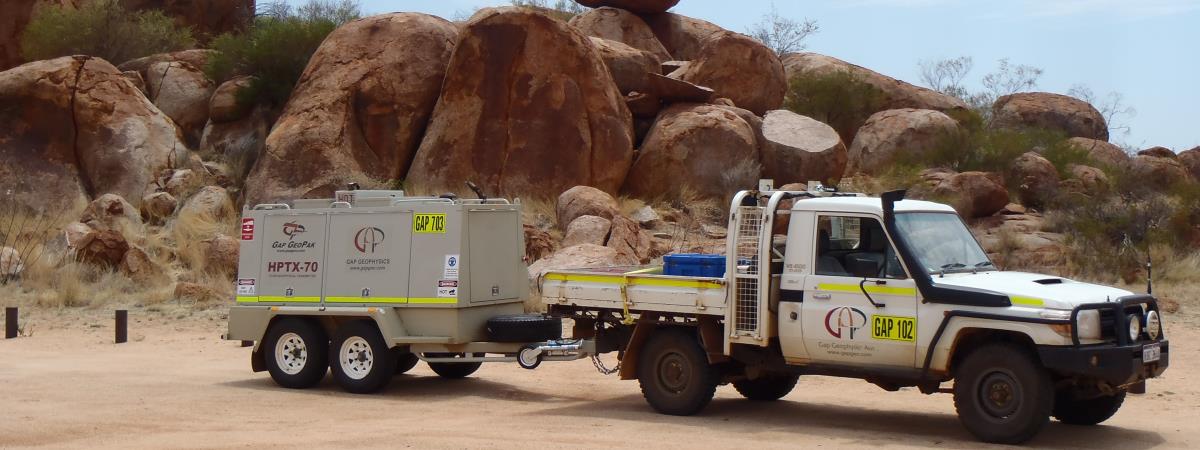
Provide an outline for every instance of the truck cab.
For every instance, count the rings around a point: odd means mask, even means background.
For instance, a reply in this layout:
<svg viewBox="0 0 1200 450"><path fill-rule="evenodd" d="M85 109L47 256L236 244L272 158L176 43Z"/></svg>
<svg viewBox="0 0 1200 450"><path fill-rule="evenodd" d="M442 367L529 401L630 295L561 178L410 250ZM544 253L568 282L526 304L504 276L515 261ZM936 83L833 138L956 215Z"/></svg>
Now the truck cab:
<svg viewBox="0 0 1200 450"><path fill-rule="evenodd" d="M549 272L541 282L541 293L551 312L596 329L597 349L615 346L622 352L621 377L640 380L647 402L662 413L688 415L701 410L718 384L731 383L742 395L755 400L775 400L787 394L803 374L861 378L890 391L913 386L925 393L952 392L963 425L984 442L1022 443L1037 433L1052 415L1063 422L1092 425L1114 415L1128 392L1144 392L1144 380L1160 375L1168 364L1168 350L1155 297L1055 276L1001 270L991 261L952 207L938 203L905 199L903 190L876 197L837 192L811 182L808 191L753 190L737 193L730 204L725 273L718 277L685 277L642 267L615 275L613 269Z"/></svg>

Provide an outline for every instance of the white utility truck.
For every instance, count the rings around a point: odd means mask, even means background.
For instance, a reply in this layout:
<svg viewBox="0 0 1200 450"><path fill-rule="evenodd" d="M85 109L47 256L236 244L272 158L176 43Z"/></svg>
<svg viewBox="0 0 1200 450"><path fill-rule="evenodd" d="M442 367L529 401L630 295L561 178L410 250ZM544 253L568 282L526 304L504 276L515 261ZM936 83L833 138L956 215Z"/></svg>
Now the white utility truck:
<svg viewBox="0 0 1200 450"><path fill-rule="evenodd" d="M904 191L888 192L877 198L828 190L813 182L807 191L776 191L768 184L735 194L730 206L726 255L667 255L665 266L549 271L537 283L549 315L521 314L525 283L519 205L502 200L405 197L399 192L341 191L337 199L296 201L291 205L261 205L245 211L238 302L230 314L228 339L257 341L251 363L287 387L311 387L331 367L338 383L351 392L374 391L421 359L442 376L462 377L489 361L513 361L532 369L544 360L572 360L617 351L621 379L638 379L647 402L662 414L691 415L706 407L718 386L729 383L748 400L776 400L791 392L801 374L861 378L889 391L912 386L925 393L951 392L963 426L987 442L1018 443L1033 437L1053 416L1068 424L1094 425L1113 416L1129 392L1144 392L1145 382L1166 370L1169 354L1155 297L1053 276L997 270L950 206L903 199ZM562 319L571 319L571 336L562 337Z"/></svg>

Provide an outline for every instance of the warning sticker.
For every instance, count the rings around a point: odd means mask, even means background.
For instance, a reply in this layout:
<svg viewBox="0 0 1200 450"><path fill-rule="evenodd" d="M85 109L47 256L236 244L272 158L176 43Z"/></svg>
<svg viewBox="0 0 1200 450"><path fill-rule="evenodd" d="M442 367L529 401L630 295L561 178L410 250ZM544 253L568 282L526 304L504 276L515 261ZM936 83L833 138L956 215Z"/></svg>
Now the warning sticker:
<svg viewBox="0 0 1200 450"><path fill-rule="evenodd" d="M254 240L255 222L253 218L243 218L241 228L241 240Z"/></svg>
<svg viewBox="0 0 1200 450"><path fill-rule="evenodd" d="M443 276L444 279L457 280L459 277L459 271L460 259L458 254L445 255L445 260Z"/></svg>
<svg viewBox="0 0 1200 450"><path fill-rule="evenodd" d="M422 213L414 215L413 224L413 233L446 233L446 214L438 213Z"/></svg>
<svg viewBox="0 0 1200 450"><path fill-rule="evenodd" d="M872 338L877 339L904 341L915 341L915 318L909 317L903 317L872 315Z"/></svg>
<svg viewBox="0 0 1200 450"><path fill-rule="evenodd" d="M439 297L457 297L458 280L439 280L438 284L437 295Z"/></svg>
<svg viewBox="0 0 1200 450"><path fill-rule="evenodd" d="M256 279L238 279L237 288L237 295L256 295Z"/></svg>

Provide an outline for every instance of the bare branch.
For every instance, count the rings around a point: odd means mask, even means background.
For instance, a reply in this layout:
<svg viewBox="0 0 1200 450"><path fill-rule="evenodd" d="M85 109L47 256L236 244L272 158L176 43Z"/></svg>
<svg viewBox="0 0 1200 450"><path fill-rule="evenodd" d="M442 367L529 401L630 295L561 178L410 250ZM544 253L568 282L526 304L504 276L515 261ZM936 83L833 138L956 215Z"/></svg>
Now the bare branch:
<svg viewBox="0 0 1200 450"><path fill-rule="evenodd" d="M816 20L805 18L802 22L781 16L772 2L770 13L763 15L760 21L747 29L747 34L767 46L780 55L803 50L807 47L804 42L809 36L818 32L820 28Z"/></svg>

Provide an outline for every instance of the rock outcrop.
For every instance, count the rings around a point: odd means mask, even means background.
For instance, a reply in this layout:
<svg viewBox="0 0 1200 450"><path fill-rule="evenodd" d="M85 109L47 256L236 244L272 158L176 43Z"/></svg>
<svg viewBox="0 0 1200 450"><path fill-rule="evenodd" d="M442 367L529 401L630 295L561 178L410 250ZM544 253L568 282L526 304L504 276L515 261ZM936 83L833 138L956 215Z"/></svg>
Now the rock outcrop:
<svg viewBox="0 0 1200 450"><path fill-rule="evenodd" d="M1164 189L1188 178L1188 170L1175 158L1167 158L1144 155L1139 155L1132 159L1129 168L1132 177L1147 186L1160 189Z"/></svg>
<svg viewBox="0 0 1200 450"><path fill-rule="evenodd" d="M1068 138L1068 143L1076 147L1087 151L1089 158L1096 162L1110 167L1116 169L1123 168L1129 165L1131 158L1124 150L1117 146L1106 141L1081 137Z"/></svg>
<svg viewBox="0 0 1200 450"><path fill-rule="evenodd" d="M767 113L762 122L762 130L759 145L764 177L773 179L776 184L797 183L805 183L809 181L820 181L834 186L841 179L847 165L847 150L836 131L830 126L810 118L785 110L775 110Z"/></svg>
<svg viewBox="0 0 1200 450"><path fill-rule="evenodd" d="M1022 204L1026 206L1041 207L1056 194L1059 181L1059 176L1055 167L1050 161L1035 152L1026 152L1012 163L1010 170L1013 183L1018 186L1018 195Z"/></svg>
<svg viewBox="0 0 1200 450"><path fill-rule="evenodd" d="M964 172L950 175L933 188L935 193L951 199L950 203L959 213L968 218L976 218L989 216L1002 209L1008 204L1009 196L1004 186L991 175L981 172Z"/></svg>
<svg viewBox="0 0 1200 450"><path fill-rule="evenodd" d="M679 76L681 80L713 89L717 96L730 99L738 107L763 115L770 110L778 109L782 105L788 82L782 64L774 51L750 37L736 33L726 32L714 35L709 38Z"/></svg>
<svg viewBox="0 0 1200 450"><path fill-rule="evenodd" d="M556 212L558 226L564 230L579 217L588 215L595 216L610 220L619 215L619 206L617 202L612 196L605 192L589 186L575 186L565 191L557 197Z"/></svg>
<svg viewBox="0 0 1200 450"><path fill-rule="evenodd" d="M97 194L112 193L137 202L150 191L156 175L164 168L172 166L183 167L194 163L173 122L141 94L119 70L103 60L87 57L65 57L31 63L0 73L0 100L9 107L0 109L0 123L6 124L0 132L0 191L10 192L17 203L37 209L77 208Z"/></svg>
<svg viewBox="0 0 1200 450"><path fill-rule="evenodd" d="M1108 127L1103 116L1096 108L1084 101L1060 94L1040 92L1029 92L1001 96L992 107L993 118L992 124L997 127L1019 128L1024 127L1035 127L1062 131L1070 137L1081 137L1106 141L1109 137Z"/></svg>
<svg viewBox="0 0 1200 450"><path fill-rule="evenodd" d="M958 98L892 78L863 67L829 56L813 53L792 53L781 56L788 80L798 77L825 76L836 73L847 73L879 90L881 94L881 110L910 108L915 109L927 109L945 112L968 110L968 105ZM852 136L854 130L848 130Z"/></svg>
<svg viewBox="0 0 1200 450"><path fill-rule="evenodd" d="M117 269L122 263L126 253L130 247L123 235L119 232L114 230L91 231L80 239L76 246L75 257L81 262L97 267L109 269Z"/></svg>
<svg viewBox="0 0 1200 450"><path fill-rule="evenodd" d="M1137 151L1137 155L1141 155L1158 157L1169 158L1177 158L1178 155L1173 151L1165 147L1159 146L1149 148Z"/></svg>
<svg viewBox="0 0 1200 450"><path fill-rule="evenodd" d="M166 192L157 192L145 196L142 200L140 211L140 215L144 221L154 224L161 224L173 215L178 205L177 198Z"/></svg>
<svg viewBox="0 0 1200 450"><path fill-rule="evenodd" d="M461 35L450 62L438 103L406 180L429 190L460 189L465 181L472 180L492 195L552 197L572 186L589 185L614 194L626 176L633 154L632 116L598 52L583 35L565 23L532 9L508 7L480 10L461 29Z"/></svg>
<svg viewBox="0 0 1200 450"><path fill-rule="evenodd" d="M687 61L695 59L699 54L706 41L711 37L726 30L716 25L706 21L672 13L643 15L642 18L657 37L660 42L672 56L674 60Z"/></svg>
<svg viewBox="0 0 1200 450"><path fill-rule="evenodd" d="M208 186L201 189L185 201L183 205L179 210L178 217L180 221L200 221L207 222L227 220L234 218L237 212L226 190L215 186Z"/></svg>
<svg viewBox="0 0 1200 450"><path fill-rule="evenodd" d="M248 116L229 122L210 121L205 127L201 137L197 153L205 159L214 159L228 163L234 179L243 180L255 163L257 158L263 151L270 127L269 114L263 107L254 109Z"/></svg>
<svg viewBox="0 0 1200 450"><path fill-rule="evenodd" d="M629 93L634 91L646 92L649 84L649 76L656 73L660 65L659 58L650 53L635 48L622 43L591 36L590 41L599 53L621 93Z"/></svg>
<svg viewBox="0 0 1200 450"><path fill-rule="evenodd" d="M185 62L175 61L164 61L150 65L145 72L146 91L151 102L176 123L182 130L193 148L199 142L201 133L209 118L209 103L216 86L200 69Z"/></svg>
<svg viewBox="0 0 1200 450"><path fill-rule="evenodd" d="M138 210L122 197L114 194L104 194L89 204L84 210L79 221L96 230L115 230L119 231L130 230L136 230L141 227L143 223Z"/></svg>
<svg viewBox="0 0 1200 450"><path fill-rule="evenodd" d="M647 264L652 257L651 252L651 236L643 230L637 222L623 216L617 216L612 221L609 235L606 246L615 249L618 255L617 262L623 264L630 265Z"/></svg>
<svg viewBox="0 0 1200 450"><path fill-rule="evenodd" d="M250 174L245 191L249 204L280 198L303 198L326 197L349 182L383 182L404 179L436 103L457 34L456 26L435 16L411 13L395 13L369 17L346 24L329 35L310 60L289 101L266 141L266 149Z"/></svg>
<svg viewBox="0 0 1200 450"><path fill-rule="evenodd" d="M679 0L576 0L579 4L593 8L608 7L618 8L634 12L640 14L648 14L663 13L678 4Z"/></svg>
<svg viewBox="0 0 1200 450"><path fill-rule="evenodd" d="M564 248L545 258L539 260L528 266L528 270L531 280L536 280L550 270L559 270L614 266L618 265L618 252L613 248L592 244L583 244Z"/></svg>
<svg viewBox="0 0 1200 450"><path fill-rule="evenodd" d="M735 113L720 105L677 104L663 110L645 139L624 186L624 191L636 197L649 198L677 196L689 189L699 195L714 198L724 198L738 188L753 187L761 172L761 168L754 130Z"/></svg>
<svg viewBox="0 0 1200 450"><path fill-rule="evenodd" d="M151 66L157 63L164 62L184 62L194 67L202 69L206 67L211 57L217 53L215 50L207 49L192 49L151 55L119 63L118 68L122 71L135 71L140 73L144 78L148 76L147 70Z"/></svg>
<svg viewBox="0 0 1200 450"><path fill-rule="evenodd" d="M252 77L243 76L234 78L219 85L210 96L208 107L208 117L214 123L224 123L238 120L247 116L251 110L250 105L245 105L238 101L237 95L240 90L248 88L255 79Z"/></svg>
<svg viewBox="0 0 1200 450"><path fill-rule="evenodd" d="M899 159L913 158L917 160L943 143L945 139L959 130L957 122L945 114L938 111L923 109L898 109L883 111L873 114L858 131L849 149L849 171L876 174L884 171Z"/></svg>
<svg viewBox="0 0 1200 450"><path fill-rule="evenodd" d="M609 233L613 222L603 217L589 215L585 215L577 218L568 225L562 242L562 247L569 247L584 244L605 245L608 240Z"/></svg>
<svg viewBox="0 0 1200 450"><path fill-rule="evenodd" d="M1178 160L1191 175L1195 181L1200 182L1200 147L1196 147L1179 153Z"/></svg>
<svg viewBox="0 0 1200 450"><path fill-rule="evenodd" d="M664 62L672 59L671 55L655 35L648 25L638 16L626 10L608 7L601 7L576 16L568 22L585 35L623 43L629 46L648 52Z"/></svg>

